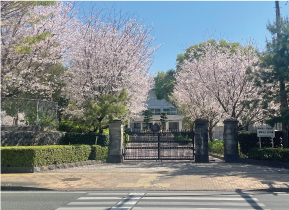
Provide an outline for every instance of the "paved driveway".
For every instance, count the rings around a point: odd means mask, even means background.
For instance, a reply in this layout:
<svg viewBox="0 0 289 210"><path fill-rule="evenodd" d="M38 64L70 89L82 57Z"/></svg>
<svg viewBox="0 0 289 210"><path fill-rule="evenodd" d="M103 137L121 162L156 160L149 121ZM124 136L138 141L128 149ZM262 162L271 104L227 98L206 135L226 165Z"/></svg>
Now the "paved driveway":
<svg viewBox="0 0 289 210"><path fill-rule="evenodd" d="M240 189L244 190L259 189L289 189L289 169L274 168L237 163L225 163L217 160L217 162L203 163L196 163L189 161L126 161L120 164L108 164L106 163L66 169L60 169L53 171L29 174L1 174L2 186L15 186L61 190L233 190Z"/></svg>

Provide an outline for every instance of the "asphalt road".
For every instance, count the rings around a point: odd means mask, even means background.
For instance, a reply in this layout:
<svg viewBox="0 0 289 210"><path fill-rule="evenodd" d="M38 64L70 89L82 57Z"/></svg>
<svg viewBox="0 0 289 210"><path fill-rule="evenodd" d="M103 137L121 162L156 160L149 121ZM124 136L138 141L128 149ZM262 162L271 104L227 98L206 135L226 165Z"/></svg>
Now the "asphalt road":
<svg viewBox="0 0 289 210"><path fill-rule="evenodd" d="M121 210L160 210L164 209L181 210L186 210L190 209L199 210L224 210L233 209L242 210L248 209L253 210L259 209L284 210L289 209L289 192L242 192L238 191L234 192L208 191L163 191L159 192L155 191L143 192L104 191L86 192L69 192L47 191L1 191L1 209L4 210L75 210Z"/></svg>

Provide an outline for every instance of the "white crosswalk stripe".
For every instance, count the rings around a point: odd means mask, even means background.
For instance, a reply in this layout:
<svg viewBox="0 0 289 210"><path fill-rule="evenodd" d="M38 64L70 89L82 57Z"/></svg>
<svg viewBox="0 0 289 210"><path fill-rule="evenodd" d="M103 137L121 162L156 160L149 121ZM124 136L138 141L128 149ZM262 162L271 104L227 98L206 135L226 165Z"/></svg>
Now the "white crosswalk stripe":
<svg viewBox="0 0 289 210"><path fill-rule="evenodd" d="M253 198L251 195L244 193L232 193L204 192L146 192L148 193L140 192L131 192L133 193L117 192L112 193L106 192L98 192L96 193L88 193L78 199L56 209L57 210L149 210L186 210L190 209L195 210L259 210L257 209L268 210L264 204L259 202L257 198Z"/></svg>
<svg viewBox="0 0 289 210"><path fill-rule="evenodd" d="M96 192L98 193L89 193L84 196L79 198L75 201L69 203L64 206L58 208L55 210L130 210L142 197L145 193L140 193L136 192L130 193L124 193L120 192L116 193Z"/></svg>
<svg viewBox="0 0 289 210"><path fill-rule="evenodd" d="M171 210L187 210L189 209L196 210L254 210L258 209L262 210L266 209L264 204L259 202L258 199L252 197L251 195L243 193L240 194L236 193L226 193L220 194L217 192L212 193L210 192L204 192L182 193L177 192L173 193L160 193L148 192L138 203L132 210L147 210L145 209L154 210L160 210L164 209Z"/></svg>
<svg viewBox="0 0 289 210"><path fill-rule="evenodd" d="M88 193L74 201L67 204L56 209L57 210L107 210L123 199L123 198L127 196L127 193L117 192L119 193L112 193L99 192L95 193Z"/></svg>

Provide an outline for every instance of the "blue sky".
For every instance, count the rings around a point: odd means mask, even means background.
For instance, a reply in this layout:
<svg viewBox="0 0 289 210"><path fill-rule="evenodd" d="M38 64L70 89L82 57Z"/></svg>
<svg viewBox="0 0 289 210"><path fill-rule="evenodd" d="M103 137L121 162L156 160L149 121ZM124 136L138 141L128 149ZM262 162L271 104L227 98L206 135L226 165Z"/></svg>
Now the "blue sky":
<svg viewBox="0 0 289 210"><path fill-rule="evenodd" d="M91 2L87 1L77 2L85 8L89 8L90 5L95 5L97 9L105 8L109 9L113 7L117 10L121 10L125 13L136 14L145 25L153 28L153 35L156 39L154 45L161 45L155 55L155 61L149 73L155 73L158 71L166 71L169 69L175 69L176 58L178 54L183 53L186 48L190 46L207 40L208 35L217 40L224 39L228 41L245 43L249 36L258 44L260 49L264 49L266 38L270 39L271 36L266 29L266 24L270 21L275 20L275 1L217 1L95 1ZM280 6L281 16L289 16L289 1L286 6L286 1L280 1Z"/></svg>

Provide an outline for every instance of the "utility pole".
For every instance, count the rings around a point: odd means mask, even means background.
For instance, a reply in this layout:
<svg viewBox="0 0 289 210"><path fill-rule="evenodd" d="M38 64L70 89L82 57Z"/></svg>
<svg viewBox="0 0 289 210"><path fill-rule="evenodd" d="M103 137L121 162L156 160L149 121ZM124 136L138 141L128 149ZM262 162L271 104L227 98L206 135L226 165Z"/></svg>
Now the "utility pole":
<svg viewBox="0 0 289 210"><path fill-rule="evenodd" d="M287 98L287 94L285 90L285 86L284 77L281 76L279 79L280 91L279 93L280 97L280 102L281 102L280 106L280 110L288 108ZM275 1L276 13L276 22L278 30L277 35L277 40L280 38L281 34L281 21L280 10L279 1ZM286 122L282 122L283 141L283 148L287 148L289 147L288 142L288 123Z"/></svg>
<svg viewBox="0 0 289 210"><path fill-rule="evenodd" d="M275 1L276 14L276 18L277 22L279 18L280 21L280 10L279 1Z"/></svg>

